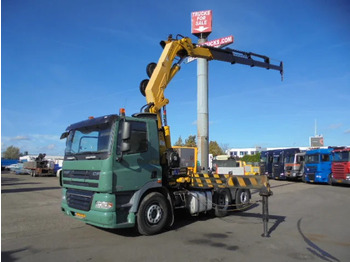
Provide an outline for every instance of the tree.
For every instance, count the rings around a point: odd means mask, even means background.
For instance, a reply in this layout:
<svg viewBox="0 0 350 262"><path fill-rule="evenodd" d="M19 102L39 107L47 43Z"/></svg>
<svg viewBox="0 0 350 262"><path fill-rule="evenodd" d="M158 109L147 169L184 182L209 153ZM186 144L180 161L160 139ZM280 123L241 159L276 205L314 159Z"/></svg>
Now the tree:
<svg viewBox="0 0 350 262"><path fill-rule="evenodd" d="M216 141L210 141L209 146L209 153L212 154L214 155L212 156L223 155L224 153L224 152L221 147L220 147Z"/></svg>
<svg viewBox="0 0 350 262"><path fill-rule="evenodd" d="M194 135L189 135L189 136L185 141L185 145L183 146L192 147L197 147L196 142L196 136Z"/></svg>
<svg viewBox="0 0 350 262"><path fill-rule="evenodd" d="M253 155L244 155L246 156L242 157L242 161L249 162L260 162L260 157L261 153L259 151L257 154Z"/></svg>
<svg viewBox="0 0 350 262"><path fill-rule="evenodd" d="M184 146L183 141L181 137L182 136L180 136L177 141L174 145L175 146Z"/></svg>
<svg viewBox="0 0 350 262"><path fill-rule="evenodd" d="M9 146L6 150L3 155L5 159L18 159L20 155L20 149L16 147L12 146Z"/></svg>

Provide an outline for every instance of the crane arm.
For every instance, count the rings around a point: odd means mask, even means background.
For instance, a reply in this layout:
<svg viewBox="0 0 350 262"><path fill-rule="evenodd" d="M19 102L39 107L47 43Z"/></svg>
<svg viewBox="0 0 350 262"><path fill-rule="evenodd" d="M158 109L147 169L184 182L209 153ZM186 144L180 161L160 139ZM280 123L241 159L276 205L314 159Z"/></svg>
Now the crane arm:
<svg viewBox="0 0 350 262"><path fill-rule="evenodd" d="M141 92L146 98L147 103L145 111L148 112L157 114L158 124L158 128L161 129L168 125L162 121L161 114L161 109L167 105L169 101L164 95L164 91L169 83L180 69L180 66L186 57L203 58L209 60L215 60L227 62L234 64L241 64L248 65L252 67L260 67L279 71L283 77L283 64L281 61L279 65L271 64L269 57L249 52L240 51L232 49L223 49L193 44L190 38L186 37L179 39L172 39L171 34L167 41L162 41L161 44L163 51L157 64L152 63L147 66L147 73L150 79L146 79L141 82L140 89ZM170 132L168 128L165 132L165 143L167 148L171 147L170 142Z"/></svg>
<svg viewBox="0 0 350 262"><path fill-rule="evenodd" d="M161 44L164 49L158 62L150 76L150 80L141 87L141 91L146 97L147 103L149 106L149 112L156 113L165 105L169 103L168 99L164 97L164 90L172 79L180 69L180 65L186 57L204 58L208 60L215 60L227 62L234 64L241 64L248 65L252 67L260 67L268 69L277 70L283 75L283 61L278 65L271 64L269 57L250 52L246 52L227 48L223 49L193 44L190 38L186 37L179 40L175 40L170 37L167 41L162 41ZM178 61L174 63L175 58L178 58ZM262 58L262 61L257 60Z"/></svg>

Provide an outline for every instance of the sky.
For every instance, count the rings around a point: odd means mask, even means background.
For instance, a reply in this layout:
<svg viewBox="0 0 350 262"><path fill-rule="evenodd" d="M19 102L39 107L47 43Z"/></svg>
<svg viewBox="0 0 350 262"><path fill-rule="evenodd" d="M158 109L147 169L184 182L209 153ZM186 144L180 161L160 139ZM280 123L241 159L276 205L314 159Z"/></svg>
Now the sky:
<svg viewBox="0 0 350 262"><path fill-rule="evenodd" d="M59 137L70 124L84 120L91 116L118 114L119 108L124 107L128 116L139 111L146 101L139 91L139 82L147 77L145 69L148 63L158 61L162 51L159 41L167 39L169 34L189 36L196 43L198 38L191 34L191 11L213 10L213 29L207 40L233 35L235 42L228 47L269 56L274 64L284 63L284 81L278 71L216 61L209 61L209 139L229 148L260 147L299 147L309 146L309 139L316 134L324 136L325 146L350 145L350 2L345 0L272 0L172 1L76 0L72 1L62 0L1 0L1 151L12 145L32 154L64 155L65 141ZM185 63L165 91L165 96L171 101L167 107L168 119L173 144L181 137L184 141L189 135L197 135L197 62Z"/></svg>

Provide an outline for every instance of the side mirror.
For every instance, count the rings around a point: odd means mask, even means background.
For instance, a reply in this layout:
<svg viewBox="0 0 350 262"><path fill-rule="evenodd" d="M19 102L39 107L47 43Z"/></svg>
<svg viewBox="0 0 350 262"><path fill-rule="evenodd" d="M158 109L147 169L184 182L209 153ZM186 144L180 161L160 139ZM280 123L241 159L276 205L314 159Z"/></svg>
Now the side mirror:
<svg viewBox="0 0 350 262"><path fill-rule="evenodd" d="M129 139L131 136L131 126L130 122L124 122L123 125L122 132L122 136L121 136L123 141Z"/></svg>
<svg viewBox="0 0 350 262"><path fill-rule="evenodd" d="M131 136L131 126L130 122L128 122L124 121L122 126L121 135L121 141L117 143L121 143L120 146L120 151L118 156L117 157L117 161L122 161L123 157L123 153L130 151L131 146L129 140Z"/></svg>
<svg viewBox="0 0 350 262"><path fill-rule="evenodd" d="M69 133L69 131L65 131L67 132L62 133L60 139L63 139L68 137Z"/></svg>
<svg viewBox="0 0 350 262"><path fill-rule="evenodd" d="M125 152L129 151L131 147L129 142L125 141L122 141L121 150L122 153Z"/></svg>

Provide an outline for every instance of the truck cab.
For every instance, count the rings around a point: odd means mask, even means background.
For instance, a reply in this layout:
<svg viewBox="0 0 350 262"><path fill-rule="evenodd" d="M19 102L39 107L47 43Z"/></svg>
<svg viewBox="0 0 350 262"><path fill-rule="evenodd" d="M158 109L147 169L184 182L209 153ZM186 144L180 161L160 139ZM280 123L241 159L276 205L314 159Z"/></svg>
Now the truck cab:
<svg viewBox="0 0 350 262"><path fill-rule="evenodd" d="M151 188L160 188L162 181L162 170L159 159L159 147L157 125L155 119L151 116L147 118L138 116L122 118L116 115L109 115L84 121L69 126L63 136L67 137L65 154L61 179L62 188L62 211L67 215L83 220L87 223L100 227L117 228L134 225L137 202L135 196ZM123 137L123 131L127 126L130 130L130 137Z"/></svg>
<svg viewBox="0 0 350 262"><path fill-rule="evenodd" d="M332 167L332 184L350 184L350 148L344 148L340 149L335 149L332 153L333 158Z"/></svg>
<svg viewBox="0 0 350 262"><path fill-rule="evenodd" d="M272 174L273 156L273 150L270 150L266 151L262 151L260 157L260 164L259 162L260 170L260 174L262 175L266 175L270 178L272 178Z"/></svg>
<svg viewBox="0 0 350 262"><path fill-rule="evenodd" d="M231 157L228 155L219 155L215 157L214 158L212 162L213 169L215 174L224 174L241 175L245 175L245 170L243 166L242 168L240 161L236 160L236 159Z"/></svg>
<svg viewBox="0 0 350 262"><path fill-rule="evenodd" d="M305 156L305 152L300 152L302 153L297 153L293 155L291 155L286 159L285 168L285 172L287 179L296 180L304 180L304 170Z"/></svg>
<svg viewBox="0 0 350 262"><path fill-rule="evenodd" d="M331 168L332 164L332 160L333 158L331 153L334 148L326 148L324 149L315 149L306 151L305 158L305 165L304 169L305 175L305 182L312 183L326 183L331 184L332 178L332 172Z"/></svg>
<svg viewBox="0 0 350 262"><path fill-rule="evenodd" d="M273 154L273 175L274 179L279 180L285 180L286 178L285 167L285 163L290 163L294 161L294 156L295 154L300 152L299 148L291 148L287 149L275 150Z"/></svg>

